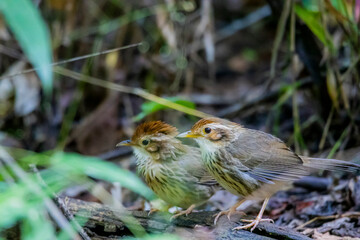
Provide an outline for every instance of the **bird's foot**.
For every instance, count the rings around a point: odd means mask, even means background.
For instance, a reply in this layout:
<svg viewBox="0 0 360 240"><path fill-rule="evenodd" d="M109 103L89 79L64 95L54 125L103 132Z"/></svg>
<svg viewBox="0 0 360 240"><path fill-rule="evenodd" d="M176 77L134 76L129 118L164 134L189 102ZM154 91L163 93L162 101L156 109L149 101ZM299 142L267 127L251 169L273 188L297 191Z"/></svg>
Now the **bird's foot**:
<svg viewBox="0 0 360 240"><path fill-rule="evenodd" d="M262 218L258 216L255 220L243 219L239 220L241 221L244 222L249 222L249 224L243 226L239 226L232 229L234 230L247 229L251 228L251 232L257 227L260 222L269 222L273 223L275 222L271 219L262 219Z"/></svg>
<svg viewBox="0 0 360 240"><path fill-rule="evenodd" d="M154 213L160 211L160 209L155 208L151 208L148 214L149 217L152 213Z"/></svg>
<svg viewBox="0 0 360 240"><path fill-rule="evenodd" d="M172 220L182 215L184 215L188 216L188 214L190 214L193 210L195 208L195 204L191 205L188 209L181 211L178 213L174 215L169 219Z"/></svg>
<svg viewBox="0 0 360 240"><path fill-rule="evenodd" d="M230 221L231 215L235 213L241 214L242 215L246 215L245 213L240 211L236 211L236 207L235 209L231 208L229 210L221 211L219 213L212 215L215 216L216 216L214 220L214 224L215 226L219 218L223 215L227 215L228 220Z"/></svg>
<svg viewBox="0 0 360 240"><path fill-rule="evenodd" d="M246 200L244 199L243 199L241 200L236 203L228 210L219 212L219 213L214 215L214 216L217 215L216 216L214 220L214 224L215 226L219 218L223 215L227 215L227 216L230 222L230 218L231 216L234 212L237 212L236 209ZM238 212L239 213L243 215L247 215L243 212Z"/></svg>

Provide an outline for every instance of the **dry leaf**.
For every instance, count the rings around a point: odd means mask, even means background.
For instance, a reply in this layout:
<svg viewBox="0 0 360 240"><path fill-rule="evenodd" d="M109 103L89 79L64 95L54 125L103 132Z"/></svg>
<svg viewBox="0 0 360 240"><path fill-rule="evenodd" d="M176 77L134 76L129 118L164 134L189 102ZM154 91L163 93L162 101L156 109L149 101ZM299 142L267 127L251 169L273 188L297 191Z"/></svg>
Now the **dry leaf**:
<svg viewBox="0 0 360 240"><path fill-rule="evenodd" d="M21 116L25 116L37 109L39 105L40 101L40 84L37 77L34 73L29 73L25 75L19 75L13 78L13 82L15 87L15 106L14 110L16 115Z"/></svg>
<svg viewBox="0 0 360 240"><path fill-rule="evenodd" d="M329 233L328 232L323 234L319 232L316 230L315 230L313 235L312 238L316 240L357 240L360 238L347 237L343 237L332 235Z"/></svg>
<svg viewBox="0 0 360 240"><path fill-rule="evenodd" d="M336 109L339 110L338 98L337 85L335 75L333 71L329 68L327 68L327 75L326 79L328 92L331 99Z"/></svg>
<svg viewBox="0 0 360 240"><path fill-rule="evenodd" d="M14 111L17 116L25 116L34 111L39 106L40 100L40 84L38 79L35 73L29 73L17 75L13 77L3 79L0 83L0 100L4 101L10 98L15 91L15 98ZM20 72L25 69L26 63L21 61L14 64L5 75L12 75Z"/></svg>

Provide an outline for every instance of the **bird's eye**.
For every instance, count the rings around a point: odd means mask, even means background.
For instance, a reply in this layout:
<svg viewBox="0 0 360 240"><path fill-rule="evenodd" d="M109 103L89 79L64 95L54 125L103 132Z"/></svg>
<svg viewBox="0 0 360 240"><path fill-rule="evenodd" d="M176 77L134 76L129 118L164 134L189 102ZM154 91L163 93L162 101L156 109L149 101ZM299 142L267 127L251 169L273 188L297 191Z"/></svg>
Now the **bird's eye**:
<svg viewBox="0 0 360 240"><path fill-rule="evenodd" d="M143 140L142 143L144 146L148 145L149 144L149 140Z"/></svg>
<svg viewBox="0 0 360 240"><path fill-rule="evenodd" d="M208 135L211 131L211 128L207 127L204 129L205 134L206 132Z"/></svg>

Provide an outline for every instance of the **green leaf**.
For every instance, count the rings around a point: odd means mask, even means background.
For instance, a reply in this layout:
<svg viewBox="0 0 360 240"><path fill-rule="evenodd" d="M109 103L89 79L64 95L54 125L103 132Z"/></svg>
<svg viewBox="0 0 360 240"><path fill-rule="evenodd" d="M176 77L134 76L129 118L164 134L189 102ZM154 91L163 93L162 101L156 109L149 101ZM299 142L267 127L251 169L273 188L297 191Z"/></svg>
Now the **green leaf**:
<svg viewBox="0 0 360 240"><path fill-rule="evenodd" d="M141 110L142 110L139 114L135 116L133 120L135 121L139 121L146 117L146 116L161 110L167 109L169 108L161 104L154 102L146 102L141 105ZM166 99L174 103L175 103L188 107L192 109L195 109L195 105L194 103L190 101L184 100L178 97L170 97L168 98L164 98Z"/></svg>
<svg viewBox="0 0 360 240"><path fill-rule="evenodd" d="M45 210L43 209L31 208L28 212L23 224L22 225L22 239L26 240L39 239L55 239L55 231L54 227L49 220L45 218Z"/></svg>
<svg viewBox="0 0 360 240"><path fill-rule="evenodd" d="M302 4L306 10L314 12L319 12L318 0L301 0Z"/></svg>
<svg viewBox="0 0 360 240"><path fill-rule="evenodd" d="M320 22L319 16L315 13L307 10L305 9L299 5L295 5L295 11L297 15L309 28L320 41L331 50L333 50L333 46L331 42L327 40L325 31L323 27Z"/></svg>
<svg viewBox="0 0 360 240"><path fill-rule="evenodd" d="M52 86L53 84L51 63L52 55L48 30L39 12L35 7L30 0L0 0L0 10L5 17L7 23L30 61L36 69L43 86L44 92L47 97L51 96Z"/></svg>
<svg viewBox="0 0 360 240"><path fill-rule="evenodd" d="M78 154L72 153L65 153L59 152L54 155L54 158L58 161L62 168L70 169L77 172L84 173L91 177L108 181L113 182L119 182L122 186L127 188L141 195L150 200L157 198L155 195L136 175L129 171L121 168L116 165L115 164L103 161L95 157L83 156Z"/></svg>
<svg viewBox="0 0 360 240"><path fill-rule="evenodd" d="M50 236L54 235L52 227L44 224L45 209L43 204L44 196L50 196L71 185L78 184L85 184L88 180L87 176L112 182L118 182L123 186L151 200L156 198L155 194L134 174L127 170L122 169L113 163L106 162L94 157L84 156L73 153L58 152L50 156L50 160L36 162L43 163L50 168L43 169L38 173L41 177L48 187L44 188L41 194L34 192L31 186L41 185L36 174L28 174L27 182L20 181L14 184L0 183L0 217L0 229L5 229L15 225L18 222L23 221L22 231L25 239L42 239L41 236L46 236L46 239L55 239ZM23 157L19 162L34 162L37 157L46 159L48 156L42 153L33 153L28 156ZM41 226L46 226L46 229L42 229ZM34 211L39 214L34 214Z"/></svg>
<svg viewBox="0 0 360 240"><path fill-rule="evenodd" d="M349 12L348 14L346 6L343 0L331 0L331 4L333 5L335 9L339 11L344 17L348 17L349 16ZM349 8L352 9L352 3L349 3Z"/></svg>
<svg viewBox="0 0 360 240"><path fill-rule="evenodd" d="M1 192L0 197L0 216L2 216L0 219L0 229L7 228L12 226L19 220L24 217L31 208L34 207L34 201L35 195L32 195L29 199L29 191L24 184L17 184L10 187L5 191Z"/></svg>

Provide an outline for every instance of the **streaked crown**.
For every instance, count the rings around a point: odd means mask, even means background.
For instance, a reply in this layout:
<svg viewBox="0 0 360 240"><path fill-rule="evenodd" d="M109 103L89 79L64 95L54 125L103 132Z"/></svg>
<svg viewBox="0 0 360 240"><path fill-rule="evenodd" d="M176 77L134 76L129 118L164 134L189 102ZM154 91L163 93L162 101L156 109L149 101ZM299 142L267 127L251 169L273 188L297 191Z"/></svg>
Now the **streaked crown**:
<svg viewBox="0 0 360 240"><path fill-rule="evenodd" d="M161 134L173 136L175 137L178 133L177 129L174 127L168 124L161 121L149 121L151 122L147 122L143 123L137 127L133 136L132 137L132 142L136 142L136 141L144 136L150 135Z"/></svg>
<svg viewBox="0 0 360 240"><path fill-rule="evenodd" d="M210 117L208 118L200 119L199 121L195 123L191 129L192 132L197 132L205 126L209 124L219 124L227 126L230 125L238 125L238 124L231 122L227 120L214 117Z"/></svg>

